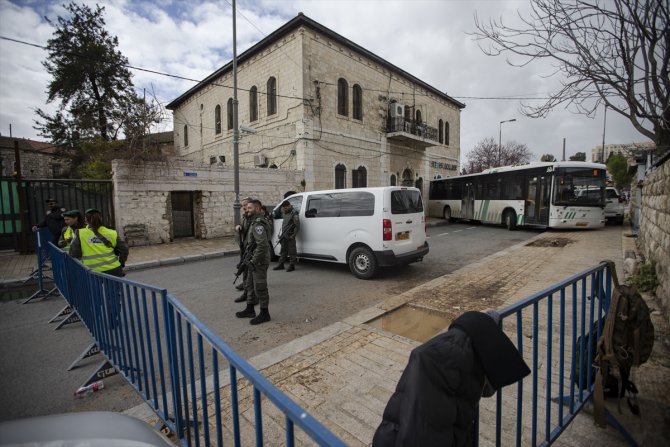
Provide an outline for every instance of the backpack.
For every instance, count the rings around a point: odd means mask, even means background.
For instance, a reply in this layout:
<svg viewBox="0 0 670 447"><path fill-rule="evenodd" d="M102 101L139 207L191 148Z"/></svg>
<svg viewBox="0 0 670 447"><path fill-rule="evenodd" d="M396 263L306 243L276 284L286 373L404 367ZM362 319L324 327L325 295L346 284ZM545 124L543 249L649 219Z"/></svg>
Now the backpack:
<svg viewBox="0 0 670 447"><path fill-rule="evenodd" d="M629 380L631 368L639 366L648 360L652 351L654 340L654 327L652 323L648 306L635 287L619 283L613 261L607 261L612 277L613 289L609 308L607 312L601 336L598 340L597 351L594 364L598 369L595 382L594 397L594 415L597 425L605 427L604 399L606 384L613 384L615 378L617 389L611 390L609 394L621 398L627 391L629 394L628 403L634 414L639 414L635 396L637 390L634 384ZM620 399L618 404L620 412Z"/></svg>

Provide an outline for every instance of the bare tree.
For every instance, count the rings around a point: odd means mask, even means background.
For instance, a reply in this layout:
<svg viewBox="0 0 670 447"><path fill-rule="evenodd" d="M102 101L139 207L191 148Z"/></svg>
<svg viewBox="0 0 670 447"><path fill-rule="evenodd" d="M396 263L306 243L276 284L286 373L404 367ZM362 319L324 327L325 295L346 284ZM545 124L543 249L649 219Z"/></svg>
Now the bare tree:
<svg viewBox="0 0 670 447"><path fill-rule="evenodd" d="M514 141L506 143L500 148L493 138L489 137L480 141L467 155L467 161L465 169L468 173L477 173L489 168L508 165L515 165L528 163L531 159L533 155L529 150L525 144L521 144Z"/></svg>
<svg viewBox="0 0 670 447"><path fill-rule="evenodd" d="M531 13L527 16L520 14L521 26L511 27L498 20L482 21L475 15L476 31L474 35L484 53L493 56L505 54L516 58L507 60L511 66L525 66L537 60L552 60L555 70L550 76L558 75L562 77L562 88L540 106L523 105L522 113L531 117L544 117L557 106L576 109L578 113L593 116L597 108L603 104L627 118L640 133L653 141L664 152L670 143L670 76L668 65L670 57L669 0L531 0Z"/></svg>

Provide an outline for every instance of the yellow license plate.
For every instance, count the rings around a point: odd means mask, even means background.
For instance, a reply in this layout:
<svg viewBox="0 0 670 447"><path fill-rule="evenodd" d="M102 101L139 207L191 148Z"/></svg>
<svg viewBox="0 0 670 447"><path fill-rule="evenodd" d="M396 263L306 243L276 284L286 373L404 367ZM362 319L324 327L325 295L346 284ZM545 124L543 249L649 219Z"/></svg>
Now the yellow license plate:
<svg viewBox="0 0 670 447"><path fill-rule="evenodd" d="M409 238L409 232L402 232L396 234L396 240L408 240Z"/></svg>
<svg viewBox="0 0 670 447"><path fill-rule="evenodd" d="M577 222L576 225L578 227L587 227L588 225L588 223L584 222Z"/></svg>

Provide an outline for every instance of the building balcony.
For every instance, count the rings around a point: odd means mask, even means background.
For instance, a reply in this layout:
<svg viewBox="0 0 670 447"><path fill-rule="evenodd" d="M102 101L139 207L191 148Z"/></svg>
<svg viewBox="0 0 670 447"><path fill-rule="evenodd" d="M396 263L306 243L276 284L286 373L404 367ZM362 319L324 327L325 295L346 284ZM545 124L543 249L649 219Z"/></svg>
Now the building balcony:
<svg viewBox="0 0 670 447"><path fill-rule="evenodd" d="M387 138L399 144L422 149L440 144L438 138L438 129L427 125L426 123L416 123L412 121L406 120L402 117L397 117L388 119L387 126Z"/></svg>

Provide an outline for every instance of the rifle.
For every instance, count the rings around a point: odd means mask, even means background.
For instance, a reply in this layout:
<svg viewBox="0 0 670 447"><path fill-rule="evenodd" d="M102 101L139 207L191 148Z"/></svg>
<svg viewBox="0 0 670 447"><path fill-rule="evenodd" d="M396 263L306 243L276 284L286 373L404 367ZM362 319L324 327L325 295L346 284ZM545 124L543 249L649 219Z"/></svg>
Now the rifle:
<svg viewBox="0 0 670 447"><path fill-rule="evenodd" d="M248 265L252 258L256 247L256 241L252 240L248 247L244 250L242 258L237 265L237 270L233 284L236 282L240 275L242 275L244 271L248 268Z"/></svg>
<svg viewBox="0 0 670 447"><path fill-rule="evenodd" d="M288 238L288 234L289 235L291 231L295 229L295 223L291 220L287 226L284 232L284 230L283 229L282 234L278 237L278 242L274 245L273 249L277 247L281 242Z"/></svg>

